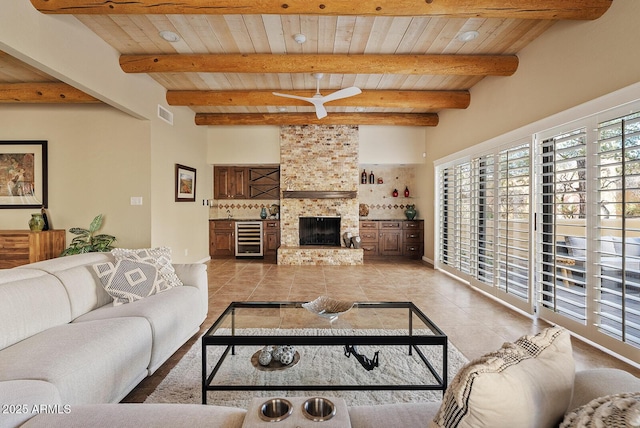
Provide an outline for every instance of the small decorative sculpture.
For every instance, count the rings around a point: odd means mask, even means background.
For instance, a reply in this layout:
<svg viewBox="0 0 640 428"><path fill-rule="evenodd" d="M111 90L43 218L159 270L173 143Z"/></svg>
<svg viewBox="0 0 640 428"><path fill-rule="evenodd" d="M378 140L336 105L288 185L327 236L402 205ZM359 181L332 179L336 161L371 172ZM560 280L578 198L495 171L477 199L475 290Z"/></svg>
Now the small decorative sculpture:
<svg viewBox="0 0 640 428"><path fill-rule="evenodd" d="M356 358L361 365L368 371L370 371L379 366L379 361L378 357L379 355L379 351L375 351L373 359L370 359L364 355L357 352L357 347L350 345L345 345L344 352L345 356L349 358L352 354Z"/></svg>

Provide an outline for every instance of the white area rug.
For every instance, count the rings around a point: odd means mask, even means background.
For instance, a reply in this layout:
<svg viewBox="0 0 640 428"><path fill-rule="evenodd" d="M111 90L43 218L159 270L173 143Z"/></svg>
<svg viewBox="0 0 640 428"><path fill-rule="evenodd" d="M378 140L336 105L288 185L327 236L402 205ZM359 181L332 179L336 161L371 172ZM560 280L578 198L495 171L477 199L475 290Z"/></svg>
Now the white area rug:
<svg viewBox="0 0 640 428"><path fill-rule="evenodd" d="M260 347L236 347L236 356L228 355L220 371L214 380L216 384L337 384L368 384L372 383L403 384L423 383L434 378L416 354L408 355L407 346L362 346L357 350L371 359L375 351L379 350L379 366L370 372L364 369L353 356L347 358L341 347L306 346L297 348L300 354L300 362L294 366L280 371L260 371L251 364L251 357ZM208 391L207 404L248 408L252 397L315 396L328 396L344 398L348 405L361 405L404 402L440 401L442 397L442 391L327 391ZM198 340L147 399L145 403L201 403L201 341ZM449 342L448 347L448 372L449 384L453 377L468 360ZM421 346L422 350L439 374L442 359L440 346ZM315 329L291 329L279 331L279 334L295 334L318 335L328 331ZM208 347L209 372L223 351L223 347ZM398 332L391 330L356 330L363 334L393 334ZM243 335L260 334L260 329L245 329Z"/></svg>

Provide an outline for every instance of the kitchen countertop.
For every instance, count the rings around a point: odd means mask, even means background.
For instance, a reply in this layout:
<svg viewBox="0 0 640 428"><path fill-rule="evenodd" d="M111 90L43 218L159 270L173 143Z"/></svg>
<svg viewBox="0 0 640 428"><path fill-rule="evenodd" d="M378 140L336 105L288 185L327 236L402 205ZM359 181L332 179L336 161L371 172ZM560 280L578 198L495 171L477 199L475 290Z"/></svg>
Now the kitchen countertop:
<svg viewBox="0 0 640 428"><path fill-rule="evenodd" d="M210 218L209 221L271 221L278 220L280 219L266 218L268 219L254 218L228 218L224 217L226 218Z"/></svg>

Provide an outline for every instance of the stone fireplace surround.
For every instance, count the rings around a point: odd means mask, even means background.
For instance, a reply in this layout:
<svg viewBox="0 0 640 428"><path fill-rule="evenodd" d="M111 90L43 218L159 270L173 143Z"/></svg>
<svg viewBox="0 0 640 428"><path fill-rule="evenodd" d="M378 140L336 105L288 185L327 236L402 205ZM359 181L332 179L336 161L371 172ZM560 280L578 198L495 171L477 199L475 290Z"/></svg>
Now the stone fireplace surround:
<svg viewBox="0 0 640 428"><path fill-rule="evenodd" d="M280 131L280 183L281 193L280 206L281 246L278 251L278 264L298 265L303 264L362 264L364 250L341 247L321 247L311 248L299 246L299 217L341 217L340 236L347 232L357 236L359 228L359 207L357 194L360 175L358 160L359 147L358 126L344 125L302 125L298 126L281 126Z"/></svg>

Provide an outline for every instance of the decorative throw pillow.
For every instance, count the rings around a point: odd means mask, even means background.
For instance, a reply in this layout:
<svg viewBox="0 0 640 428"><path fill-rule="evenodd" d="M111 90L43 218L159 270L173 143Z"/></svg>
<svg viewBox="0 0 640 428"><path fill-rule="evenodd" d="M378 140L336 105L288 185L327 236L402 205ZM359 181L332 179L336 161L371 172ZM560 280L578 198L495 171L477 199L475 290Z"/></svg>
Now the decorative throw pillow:
<svg viewBox="0 0 640 428"><path fill-rule="evenodd" d="M158 270L153 264L144 262L138 262L130 260L120 260L114 264L110 262L95 264L93 267L107 293L114 298L114 306L132 302L143 298L166 290L171 288L167 284L160 276Z"/></svg>
<svg viewBox="0 0 640 428"><path fill-rule="evenodd" d="M155 265L162 277L170 287L182 286L183 284L176 274L171 261L171 250L167 247L156 247L158 248L140 249L127 249L117 248L110 251L117 261L125 259L150 263Z"/></svg>
<svg viewBox="0 0 640 428"><path fill-rule="evenodd" d="M498 350L469 363L458 372L444 395L442 405L429 427L433 428L476 428L480 427L503 428L527 428L557 426L567 409L571 398L575 369L569 333L564 329L551 326L534 336L523 336L514 343L506 343Z"/></svg>
<svg viewBox="0 0 640 428"><path fill-rule="evenodd" d="M566 414L565 418L559 428L579 428L614 427L640 427L640 392L616 394L597 398L582 406Z"/></svg>

